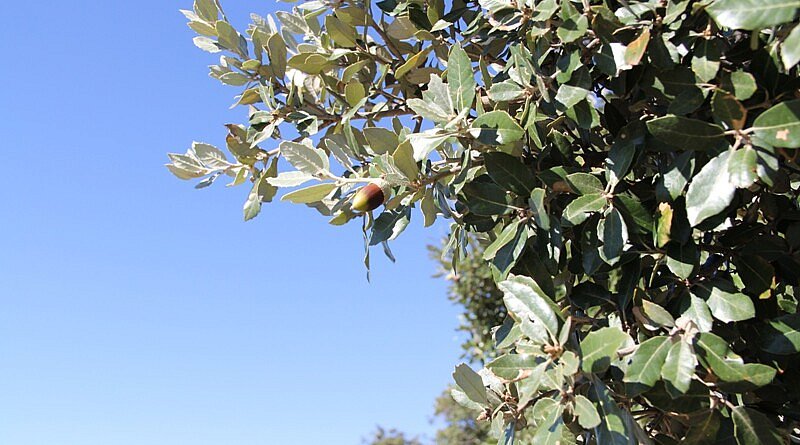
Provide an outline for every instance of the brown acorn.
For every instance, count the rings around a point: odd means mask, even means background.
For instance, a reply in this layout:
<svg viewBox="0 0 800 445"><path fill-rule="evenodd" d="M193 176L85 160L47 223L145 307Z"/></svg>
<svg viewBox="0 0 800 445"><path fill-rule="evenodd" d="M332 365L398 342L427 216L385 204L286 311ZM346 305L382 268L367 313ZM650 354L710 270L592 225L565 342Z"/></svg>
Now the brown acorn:
<svg viewBox="0 0 800 445"><path fill-rule="evenodd" d="M370 183L360 189L355 195L352 202L352 209L358 212L366 212L374 210L384 203L390 192L389 186L385 182L382 181Z"/></svg>

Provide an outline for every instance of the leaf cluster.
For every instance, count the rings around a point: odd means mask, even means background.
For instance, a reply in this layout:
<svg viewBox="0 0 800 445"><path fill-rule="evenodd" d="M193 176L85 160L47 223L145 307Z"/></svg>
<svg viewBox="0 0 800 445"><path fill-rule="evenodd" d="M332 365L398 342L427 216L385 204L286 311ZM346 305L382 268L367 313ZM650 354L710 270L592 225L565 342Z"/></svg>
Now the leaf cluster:
<svg viewBox="0 0 800 445"><path fill-rule="evenodd" d="M221 55L210 76L241 89L235 103L249 108L247 124L227 126L226 148L233 160L212 145L196 144L184 155L171 154L168 168L181 179L201 178L204 187L223 174L233 177L232 185L251 183L243 214L250 220L284 188L283 200L310 205L335 225L361 221L367 268L371 246L379 245L393 259L388 243L400 236L418 209L427 227L442 218L450 222L451 233L445 248L454 269L475 258L467 240L476 236L508 315L492 336L499 355L478 372L463 364L455 368L453 398L488 423L498 443L568 444L693 443L784 444L800 419L800 316L796 302L800 281L800 83L797 64L800 59L799 0L583 0L455 0L309 1L266 18L255 15L246 32L236 31L214 0L196 0L192 11L184 11L200 48ZM353 211L352 200L360 185L376 182L392 190L378 215Z"/></svg>

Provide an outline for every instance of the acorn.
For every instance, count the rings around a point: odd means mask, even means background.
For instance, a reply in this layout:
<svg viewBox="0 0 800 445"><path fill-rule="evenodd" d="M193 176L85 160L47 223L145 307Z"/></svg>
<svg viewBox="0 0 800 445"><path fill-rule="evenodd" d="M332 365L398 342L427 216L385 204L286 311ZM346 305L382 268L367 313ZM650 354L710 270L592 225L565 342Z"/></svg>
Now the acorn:
<svg viewBox="0 0 800 445"><path fill-rule="evenodd" d="M383 204L390 195L391 191L389 184L379 179L378 181L372 182L361 188L355 195L352 201L352 209L358 212L366 212L374 210Z"/></svg>

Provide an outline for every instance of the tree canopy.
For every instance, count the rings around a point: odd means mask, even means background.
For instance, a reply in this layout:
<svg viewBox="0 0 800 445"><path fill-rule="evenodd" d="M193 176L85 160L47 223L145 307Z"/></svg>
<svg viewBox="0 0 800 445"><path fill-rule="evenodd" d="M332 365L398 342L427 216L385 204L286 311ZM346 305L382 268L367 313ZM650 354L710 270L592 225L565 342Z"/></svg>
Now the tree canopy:
<svg viewBox="0 0 800 445"><path fill-rule="evenodd" d="M694 443L785 444L800 420L800 319L797 302L800 267L800 91L797 65L800 60L799 0L455 0L307 1L265 18L254 14L247 30L236 31L216 0L196 0L192 11L184 11L199 48L221 55L210 76L240 89L234 104L249 107L248 123L227 125L226 149L195 142L185 154L170 154L169 169L181 179L199 179L198 187L208 186L224 175L250 187L243 211L247 221L275 198L312 207L336 226L356 220L364 234L366 268L373 245L393 259L389 243L399 237L416 213L428 227L440 218L450 222L450 235L444 251L456 273L463 262L476 260L467 239L476 238L507 315L492 334L494 356L477 372L465 363L455 367L453 398L491 426L489 433L498 443L570 444Z"/></svg>

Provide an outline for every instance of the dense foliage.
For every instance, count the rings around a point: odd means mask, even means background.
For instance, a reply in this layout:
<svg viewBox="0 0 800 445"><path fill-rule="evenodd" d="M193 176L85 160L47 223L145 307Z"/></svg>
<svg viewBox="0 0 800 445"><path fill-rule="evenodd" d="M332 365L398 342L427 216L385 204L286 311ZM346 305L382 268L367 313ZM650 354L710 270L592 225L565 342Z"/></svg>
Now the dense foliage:
<svg viewBox="0 0 800 445"><path fill-rule="evenodd" d="M486 241L484 254L509 316L493 335L499 355L478 372L463 364L456 367L454 398L492 426L490 432L500 443L568 444L695 443L784 444L800 418L800 315L796 304L800 272L800 167L795 160L800 143L800 99L797 62L800 58L799 0L581 0L454 0L308 1L273 17L256 17L244 34L233 28L215 0L196 0L193 11L185 11L200 48L223 55L210 74L224 83L242 88L235 104L250 107L247 125L228 125L227 151L196 142L185 155L171 154L170 170L181 179L203 178L198 186L207 186L226 173L234 185L251 184L243 215L249 220L283 188L292 188L280 199L312 206L337 226L357 219L364 233L368 268L370 246L380 245L391 258L388 242L398 237L418 208L427 227L440 217L452 221L447 249L456 269L468 254L467 233ZM371 183L385 201L377 216L352 209L358 187ZM359 198L358 208L372 208L373 195Z"/></svg>

